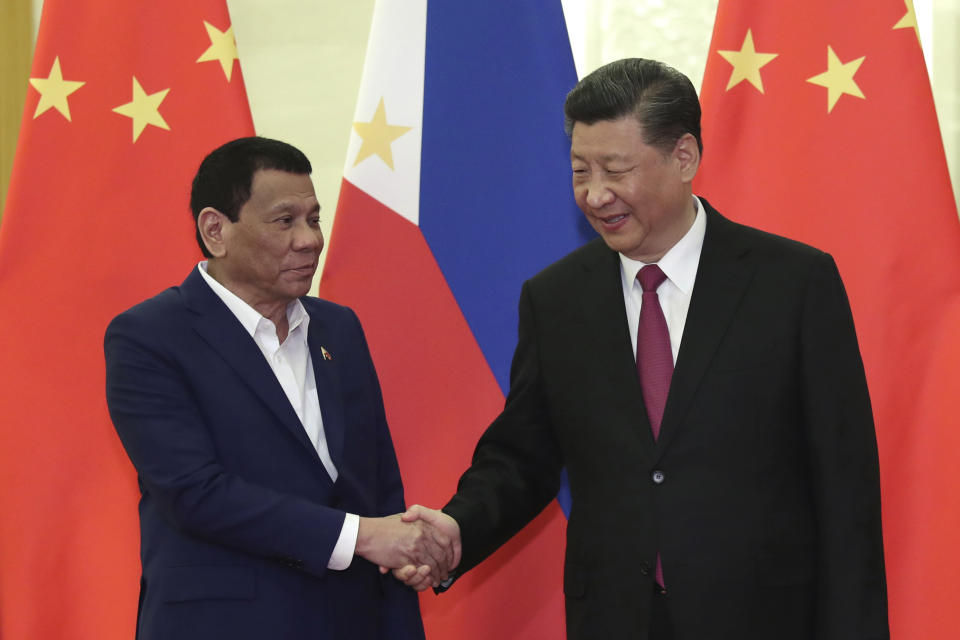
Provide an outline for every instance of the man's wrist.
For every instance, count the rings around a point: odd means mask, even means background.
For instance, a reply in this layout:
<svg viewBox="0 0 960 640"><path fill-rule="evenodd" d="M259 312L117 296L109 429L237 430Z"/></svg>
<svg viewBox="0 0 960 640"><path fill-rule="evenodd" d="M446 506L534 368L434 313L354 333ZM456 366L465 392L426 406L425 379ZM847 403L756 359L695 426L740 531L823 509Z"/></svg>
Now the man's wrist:
<svg viewBox="0 0 960 640"><path fill-rule="evenodd" d="M359 539L359 528L360 518L355 514L347 513L339 537L328 562L327 568L333 570L345 570L351 565L353 557L357 551L357 547Z"/></svg>

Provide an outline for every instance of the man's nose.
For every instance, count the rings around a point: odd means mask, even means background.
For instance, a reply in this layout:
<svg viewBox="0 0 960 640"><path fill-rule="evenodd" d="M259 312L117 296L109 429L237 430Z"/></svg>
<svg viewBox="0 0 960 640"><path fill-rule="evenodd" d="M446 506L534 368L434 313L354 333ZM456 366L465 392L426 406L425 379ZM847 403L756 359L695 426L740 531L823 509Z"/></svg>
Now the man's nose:
<svg viewBox="0 0 960 640"><path fill-rule="evenodd" d="M598 209L612 202L614 198L614 196L602 176L593 176L585 186L585 201L591 208Z"/></svg>
<svg viewBox="0 0 960 640"><path fill-rule="evenodd" d="M293 247L297 251L312 250L318 251L323 248L324 239L319 227L314 226L306 222L303 222L296 225L294 230Z"/></svg>

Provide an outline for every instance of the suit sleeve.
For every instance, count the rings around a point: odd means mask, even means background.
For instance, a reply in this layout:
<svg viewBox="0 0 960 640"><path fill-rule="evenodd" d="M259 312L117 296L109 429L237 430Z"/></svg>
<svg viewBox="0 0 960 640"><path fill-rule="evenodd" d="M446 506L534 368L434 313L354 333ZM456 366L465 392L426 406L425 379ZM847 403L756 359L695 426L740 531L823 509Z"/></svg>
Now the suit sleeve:
<svg viewBox="0 0 960 640"><path fill-rule="evenodd" d="M519 337L511 368L511 383L504 410L487 429L476 446L471 465L459 480L457 492L443 510L457 520L461 530L463 557L456 575L461 575L487 557L542 511L558 493L562 466L560 450L552 430L542 394L540 362L537 341L537 322L531 286L527 283L523 286L519 307Z"/></svg>
<svg viewBox="0 0 960 640"><path fill-rule="evenodd" d="M186 379L175 360L151 340L150 329L126 313L112 322L105 337L106 391L110 415L123 444L137 471L145 498L154 501L170 527L207 541L276 560L317 575L323 574L343 524L345 512L247 481L237 473L228 473L219 463L216 448Z"/></svg>
<svg viewBox="0 0 960 640"><path fill-rule="evenodd" d="M824 254L807 288L802 319L803 398L813 480L813 494L818 523L818 638L888 638L886 593L881 526L880 482L877 443L866 381L849 304L836 265L830 256Z"/></svg>

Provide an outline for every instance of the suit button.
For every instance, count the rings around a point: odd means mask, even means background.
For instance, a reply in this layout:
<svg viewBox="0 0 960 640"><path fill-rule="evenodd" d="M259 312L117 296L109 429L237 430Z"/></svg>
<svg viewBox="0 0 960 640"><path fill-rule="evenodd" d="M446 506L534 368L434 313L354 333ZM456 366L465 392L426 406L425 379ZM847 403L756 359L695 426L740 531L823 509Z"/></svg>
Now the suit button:
<svg viewBox="0 0 960 640"><path fill-rule="evenodd" d="M651 568L648 562L642 562L640 565L640 571L641 575L645 576L649 576L651 572Z"/></svg>
<svg viewBox="0 0 960 640"><path fill-rule="evenodd" d="M654 470L652 474L652 479L654 483L659 485L663 483L665 479L664 473L660 470Z"/></svg>

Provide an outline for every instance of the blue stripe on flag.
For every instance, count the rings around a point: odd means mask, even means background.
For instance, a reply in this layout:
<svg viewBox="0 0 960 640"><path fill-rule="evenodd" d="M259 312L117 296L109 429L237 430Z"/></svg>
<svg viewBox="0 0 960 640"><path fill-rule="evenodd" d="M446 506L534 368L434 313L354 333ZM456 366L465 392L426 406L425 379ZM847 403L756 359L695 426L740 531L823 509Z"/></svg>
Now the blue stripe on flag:
<svg viewBox="0 0 960 640"><path fill-rule="evenodd" d="M420 227L504 394L509 388L509 366L516 343L517 303L522 281L595 236L575 206L570 181L569 142L563 131L563 100L577 80L560 0L527 0L523 3L489 0L482 2L428 2L421 172Z"/></svg>

